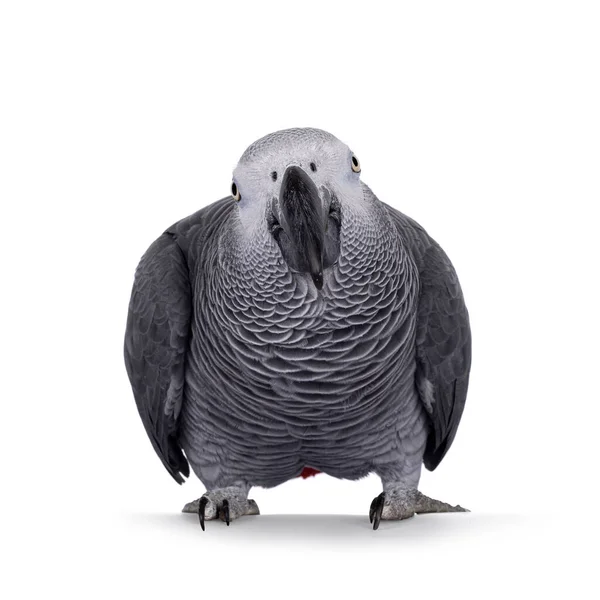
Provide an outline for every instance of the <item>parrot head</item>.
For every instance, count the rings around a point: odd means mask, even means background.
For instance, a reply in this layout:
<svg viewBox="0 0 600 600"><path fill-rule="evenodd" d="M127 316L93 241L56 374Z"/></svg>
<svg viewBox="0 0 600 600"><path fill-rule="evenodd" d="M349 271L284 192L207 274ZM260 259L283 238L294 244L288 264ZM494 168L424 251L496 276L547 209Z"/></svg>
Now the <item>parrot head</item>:
<svg viewBox="0 0 600 600"><path fill-rule="evenodd" d="M340 238L344 214L350 210L359 211L365 199L360 179L360 162L347 146L332 135L322 130L305 128L282 130L263 137L247 148L234 170L230 193L238 205L241 228L240 234L249 238L261 238L269 244L272 240L277 244L283 259L292 271L309 274L318 290L323 287L323 271L336 263L340 252Z"/></svg>

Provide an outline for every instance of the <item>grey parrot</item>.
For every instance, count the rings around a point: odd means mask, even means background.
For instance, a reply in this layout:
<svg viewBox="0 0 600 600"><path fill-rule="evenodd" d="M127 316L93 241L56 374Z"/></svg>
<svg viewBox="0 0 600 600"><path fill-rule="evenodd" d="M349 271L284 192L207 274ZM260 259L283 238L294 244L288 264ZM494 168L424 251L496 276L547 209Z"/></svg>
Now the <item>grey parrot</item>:
<svg viewBox="0 0 600 600"><path fill-rule="evenodd" d="M417 490L423 463L431 471L439 465L453 442L465 406L471 360L471 338L468 314L455 270L445 253L418 223L379 200L362 180L359 158L335 136L318 129L298 128L274 132L247 147L234 171L230 194L169 227L146 251L136 271L126 327L125 362L139 414L156 453L171 476L180 484L192 469L208 490L202 497L186 505L183 511L197 513L203 530L207 519L226 521L260 513L255 502L247 497L252 486L273 487L303 474L319 472L354 481L374 472L382 481L383 492L372 501L368 514L375 530L382 520L399 520L424 512L460 512L466 509L429 498Z"/></svg>

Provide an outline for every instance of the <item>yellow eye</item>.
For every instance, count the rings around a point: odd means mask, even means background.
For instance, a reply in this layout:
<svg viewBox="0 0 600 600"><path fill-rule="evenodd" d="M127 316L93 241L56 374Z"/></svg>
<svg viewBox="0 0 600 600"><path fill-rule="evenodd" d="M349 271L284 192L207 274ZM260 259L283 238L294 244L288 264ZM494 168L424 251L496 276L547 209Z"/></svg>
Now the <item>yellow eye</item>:
<svg viewBox="0 0 600 600"><path fill-rule="evenodd" d="M235 182L232 182L231 187L231 194L233 198L238 202L241 198L239 191Z"/></svg>
<svg viewBox="0 0 600 600"><path fill-rule="evenodd" d="M351 163L352 169L355 173L360 173L361 169L360 163L357 157L353 154L351 159Z"/></svg>

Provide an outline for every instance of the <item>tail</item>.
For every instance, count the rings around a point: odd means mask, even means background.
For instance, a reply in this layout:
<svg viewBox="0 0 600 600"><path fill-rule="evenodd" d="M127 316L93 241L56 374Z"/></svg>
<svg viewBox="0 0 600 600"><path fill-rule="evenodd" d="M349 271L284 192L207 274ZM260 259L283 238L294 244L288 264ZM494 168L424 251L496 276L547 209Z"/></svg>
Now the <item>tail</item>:
<svg viewBox="0 0 600 600"><path fill-rule="evenodd" d="M302 471L300 475L303 479L313 476L320 473L320 471L310 467L305 467Z"/></svg>

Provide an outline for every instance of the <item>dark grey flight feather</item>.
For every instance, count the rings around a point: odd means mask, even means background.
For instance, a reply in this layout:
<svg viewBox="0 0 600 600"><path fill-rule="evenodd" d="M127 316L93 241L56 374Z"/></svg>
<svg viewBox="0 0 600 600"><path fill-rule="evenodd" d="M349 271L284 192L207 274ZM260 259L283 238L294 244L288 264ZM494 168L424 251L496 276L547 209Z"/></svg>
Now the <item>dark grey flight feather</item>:
<svg viewBox="0 0 600 600"><path fill-rule="evenodd" d="M434 470L442 460L453 442L465 406L471 362L471 336L468 312L456 273L448 257L436 242L430 238L423 228L411 219L389 207L401 237L407 241L419 272L420 290L419 296L416 344L417 352L417 386L430 417L431 425L423 460L428 470Z"/></svg>
<svg viewBox="0 0 600 600"><path fill-rule="evenodd" d="M142 258L137 269L130 302L125 337L125 363L139 413L152 445L169 473L180 485L189 474L189 465L183 453L178 439L180 414L184 393L186 356L189 343L192 300L190 268L196 269L199 256L197 250L202 247L204 238L211 235L215 226L223 223L223 217L234 207L230 197L221 200L176 223L151 245ZM195 242L193 248L188 247L191 239Z"/></svg>
<svg viewBox="0 0 600 600"><path fill-rule="evenodd" d="M179 416L183 399L185 359L190 331L191 295L188 272L186 261L172 234L166 233L155 241L142 258L137 270L128 315L125 343L125 361L140 416L154 448L167 470L178 483L183 483L183 476L189 476L189 466L177 440Z"/></svg>

